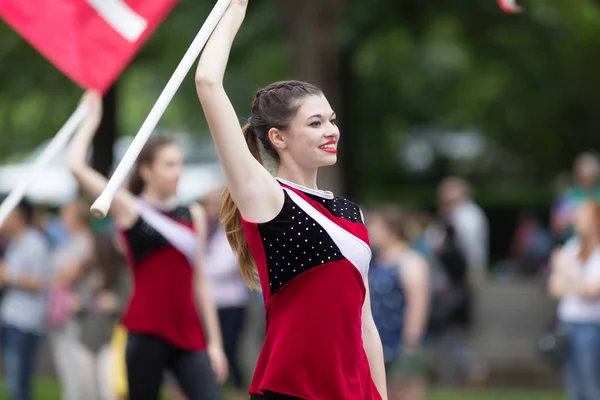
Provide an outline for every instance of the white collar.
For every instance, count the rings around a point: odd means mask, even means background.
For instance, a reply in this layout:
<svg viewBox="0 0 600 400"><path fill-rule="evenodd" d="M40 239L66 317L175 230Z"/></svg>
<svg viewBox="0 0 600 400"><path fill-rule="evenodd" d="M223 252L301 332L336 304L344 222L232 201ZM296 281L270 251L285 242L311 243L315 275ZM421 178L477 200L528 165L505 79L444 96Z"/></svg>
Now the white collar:
<svg viewBox="0 0 600 400"><path fill-rule="evenodd" d="M316 189L312 189L295 183L279 177L274 178L279 181L279 182L296 189L306 193L310 194L327 199L333 199L334 197L333 193L329 191L320 190Z"/></svg>

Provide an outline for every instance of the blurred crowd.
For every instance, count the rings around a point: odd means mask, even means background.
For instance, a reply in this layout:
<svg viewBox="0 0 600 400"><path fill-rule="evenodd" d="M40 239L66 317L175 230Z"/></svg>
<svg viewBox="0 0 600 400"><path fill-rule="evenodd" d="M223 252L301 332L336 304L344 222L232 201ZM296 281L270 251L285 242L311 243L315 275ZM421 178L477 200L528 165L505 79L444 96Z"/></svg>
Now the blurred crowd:
<svg viewBox="0 0 600 400"><path fill-rule="evenodd" d="M3 288L0 309L3 374L11 393L27 393L36 367L36 355L42 340L47 340L64 400L126 398L123 332L119 322L132 290L122 238L112 226L93 226L88 203L79 199L61 207L57 215L23 200L3 225L0 282ZM491 371L468 346L477 304L489 277L489 226L485 212L474 200L469 183L458 177L448 177L439 184L436 211L409 209L396 204L374 204L363 207L373 252L369 281L372 309L384 349L390 399L424 400L427 382L484 384ZM548 281L548 293L558 300L556 319L549 332L556 344L543 350L564 365L567 388L573 400L600 399L600 205L600 163L593 153L584 153L575 160L572 183L561 186L550 215L547 229L538 217L524 213L518 220L509 260L498 264L497 276L512 274L541 276ZM244 334L261 339L264 326L259 322L257 332L248 332L250 307L263 301L261 295L247 290L237 268L237 260L218 221L222 191L213 191L200 201L205 207L208 227L205 268L217 307L229 370L229 384L234 399L247 398L246 389L251 371L244 362ZM174 381L166 377L170 399L183 399Z"/></svg>
<svg viewBox="0 0 600 400"><path fill-rule="evenodd" d="M102 229L93 229L88 203L79 199L61 207L57 216L43 209L37 209L24 199L8 218L3 227L3 259L6 266L2 271L3 294L1 302L3 370L9 392L19 399L26 398L36 366L36 354L43 339L47 340L64 399L118 399L126 392L124 363L125 337L119 321L129 299L132 284L121 237L110 224ZM237 268L237 261L218 222L221 191L210 192L203 200L209 229L205 253L206 261L205 273L210 277L212 293L218 309L225 352L229 360L229 378L238 398L245 398L247 371L242 371L238 351L250 295L241 278ZM173 398L179 398L179 393L172 379L167 378ZM13 282L13 276L27 282Z"/></svg>

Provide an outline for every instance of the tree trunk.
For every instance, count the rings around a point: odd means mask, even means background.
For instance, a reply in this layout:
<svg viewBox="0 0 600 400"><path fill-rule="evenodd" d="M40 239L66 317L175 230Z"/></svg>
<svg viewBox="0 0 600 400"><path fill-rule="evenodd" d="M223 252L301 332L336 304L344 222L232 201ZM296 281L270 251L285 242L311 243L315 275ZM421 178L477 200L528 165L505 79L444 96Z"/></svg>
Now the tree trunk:
<svg viewBox="0 0 600 400"><path fill-rule="evenodd" d="M352 70L352 64L355 46L347 46L340 51L340 77L339 75L340 89L341 107L344 111L342 118L339 118L339 126L343 133L342 139L340 143L343 156L339 164L344 173L341 177L344 190L344 195L353 200L359 201L359 188L362 187L363 179L360 169L361 160L360 155L361 144L359 134L355 129L353 122L360 110L357 106L356 100L359 95L356 85L356 80Z"/></svg>
<svg viewBox="0 0 600 400"><path fill-rule="evenodd" d="M341 100L341 89L339 80L340 64L337 32L340 26L343 8L343 0L277 0L278 13L288 44L290 62L295 79L307 81L317 85L323 90L340 121L343 121L343 104ZM319 186L338 194L344 193L341 165L344 163L341 156L336 166L324 168L319 172Z"/></svg>
<svg viewBox="0 0 600 400"><path fill-rule="evenodd" d="M103 99L103 117L97 132L93 140L92 166L96 170L106 176L108 176L113 166L113 152L114 146L117 136L117 112L116 83L106 93Z"/></svg>

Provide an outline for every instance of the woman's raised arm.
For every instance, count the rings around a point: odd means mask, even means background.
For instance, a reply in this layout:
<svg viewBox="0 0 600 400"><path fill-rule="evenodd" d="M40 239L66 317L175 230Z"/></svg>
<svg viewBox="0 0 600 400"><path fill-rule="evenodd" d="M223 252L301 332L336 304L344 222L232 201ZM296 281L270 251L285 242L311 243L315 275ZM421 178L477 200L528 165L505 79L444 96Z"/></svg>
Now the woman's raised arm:
<svg viewBox="0 0 600 400"><path fill-rule="evenodd" d="M82 101L88 104L90 109L87 116L78 129L68 147L67 157L67 161L69 169L78 182L84 192L91 197L97 197L101 194L107 183L107 179L88 165L87 158L92 140L96 132L102 117L102 96L98 93L93 91L89 91L83 96ZM132 195L124 189L120 189L115 197L110 210L111 215L116 225L122 228L128 228L134 223L138 216L138 212Z"/></svg>
<svg viewBox="0 0 600 400"><path fill-rule="evenodd" d="M233 0L210 38L201 56L196 73L196 84L197 92L223 167L227 184L233 200L245 219L257 222L265 222L275 217L282 207L284 196L280 186L270 174L250 152L234 109L224 89L223 78L233 41L245 17L247 0Z"/></svg>

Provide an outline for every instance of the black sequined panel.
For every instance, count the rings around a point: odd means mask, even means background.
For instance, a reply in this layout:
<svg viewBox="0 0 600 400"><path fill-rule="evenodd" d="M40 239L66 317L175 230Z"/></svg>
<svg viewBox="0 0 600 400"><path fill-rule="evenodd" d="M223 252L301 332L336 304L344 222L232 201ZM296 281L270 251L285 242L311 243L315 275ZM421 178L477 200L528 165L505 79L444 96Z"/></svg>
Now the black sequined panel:
<svg viewBox="0 0 600 400"><path fill-rule="evenodd" d="M279 215L273 220L257 226L263 240L263 245L265 250L271 294L275 294L279 290L289 281L304 272L313 268L329 262L344 259L338 247L329 235L322 227L297 205L293 201L285 191L285 198L284 205Z"/></svg>
<svg viewBox="0 0 600 400"><path fill-rule="evenodd" d="M135 263L138 263L150 253L170 245L169 241L150 225L140 216L136 222L132 227L125 231L125 236ZM188 207L183 207L179 206L169 211L162 213L178 221L191 223L192 219L190 211Z"/></svg>
<svg viewBox="0 0 600 400"><path fill-rule="evenodd" d="M191 212L189 207L179 206L178 206L172 210L163 213L178 221L180 221L188 223L192 223L192 217Z"/></svg>
<svg viewBox="0 0 600 400"><path fill-rule="evenodd" d="M358 205L354 202L341 197L335 197L332 199L328 199L309 193L303 193L313 200L321 204L328 209L330 213L337 217L354 222L363 223L360 209Z"/></svg>

